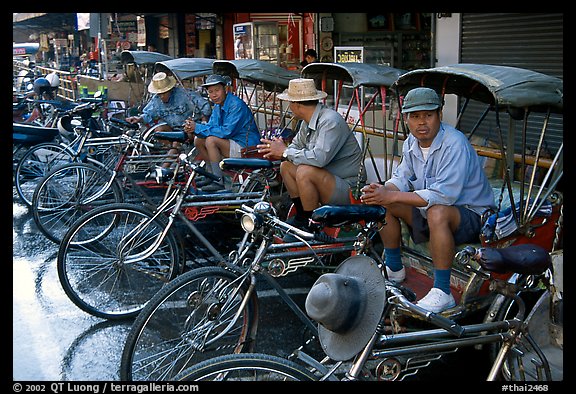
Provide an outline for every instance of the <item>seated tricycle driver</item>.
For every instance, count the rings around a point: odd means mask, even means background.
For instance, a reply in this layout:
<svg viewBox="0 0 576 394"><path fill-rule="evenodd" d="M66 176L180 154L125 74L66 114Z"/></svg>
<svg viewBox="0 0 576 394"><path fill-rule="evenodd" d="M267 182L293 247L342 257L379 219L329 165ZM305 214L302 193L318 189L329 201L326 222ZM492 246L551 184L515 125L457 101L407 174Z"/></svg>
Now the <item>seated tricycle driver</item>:
<svg viewBox="0 0 576 394"><path fill-rule="evenodd" d="M350 191L356 186L360 172L362 157L362 152L357 140L342 116L336 111L318 102L328 95L324 92L316 89L313 79L293 79L284 93L278 95L279 99L289 101L289 108L294 116L304 121L291 143L287 147L282 138L262 139L258 147L266 158L283 160L280 167L281 176L296 210L292 225L302 229L309 229L309 220L313 210L324 204L342 205L350 204ZM284 241L294 241L294 237L288 234Z"/></svg>
<svg viewBox="0 0 576 394"><path fill-rule="evenodd" d="M442 121L442 108L440 98L434 90L421 87L410 90L405 97L402 109L410 134L404 142L401 161L389 180L383 184L371 183L363 188L362 203L383 205L387 208L386 221L380 232L385 250L386 269L389 279L399 283L405 279L406 271L400 256L401 236L401 218L408 226L414 243L428 242L434 268L434 284L428 294L416 303L430 312L440 312L456 305L450 289L451 266L455 253L455 246L467 242L478 243L481 226L481 216L484 211L495 208L494 195L476 152L463 133Z"/></svg>

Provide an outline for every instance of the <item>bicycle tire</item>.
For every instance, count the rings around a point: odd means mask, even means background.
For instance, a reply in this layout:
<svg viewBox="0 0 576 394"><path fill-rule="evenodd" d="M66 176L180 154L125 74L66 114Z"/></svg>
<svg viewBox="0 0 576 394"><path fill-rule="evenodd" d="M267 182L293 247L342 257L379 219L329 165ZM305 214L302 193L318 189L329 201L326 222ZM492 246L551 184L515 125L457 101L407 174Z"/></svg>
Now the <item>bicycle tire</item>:
<svg viewBox="0 0 576 394"><path fill-rule="evenodd" d="M33 194L37 185L39 180L43 177L53 168L59 165L70 162L75 160L73 153L67 148L56 143L42 143L29 148L19 161L15 168L14 181L17 192L20 198L27 206L31 206Z"/></svg>
<svg viewBox="0 0 576 394"><path fill-rule="evenodd" d="M82 215L95 207L123 202L123 192L122 188L116 179L112 179L113 173L89 163L69 163L55 168L40 180L33 195L31 207L33 218L39 230L52 242L60 243L70 226Z"/></svg>
<svg viewBox="0 0 576 394"><path fill-rule="evenodd" d="M220 356L210 359L197 364L185 370L174 378L177 381L208 381L212 380L225 381L319 381L318 377L304 367L284 358L260 353L243 353Z"/></svg>
<svg viewBox="0 0 576 394"><path fill-rule="evenodd" d="M123 381L150 380L169 380L188 367L201 361L219 355L235 352L252 351L257 328L257 299L255 293L243 308L235 324L227 334L210 343L229 322L231 317L238 311L239 304L248 289L247 284L228 286L238 282L238 274L221 267L203 267L188 271L165 286L154 296L137 317L126 340L121 360L120 377ZM228 291L240 291L231 299ZM198 351L199 345L206 347Z"/></svg>
<svg viewBox="0 0 576 394"><path fill-rule="evenodd" d="M168 231L157 248L151 248L154 241L167 227L166 217L160 216L152 219L153 214L144 207L133 204L119 203L96 208L86 213L75 222L64 236L58 251L57 262L58 275L64 291L74 304L89 314L106 319L118 319L135 317L153 295L180 272L183 264L183 248L180 241L172 231ZM138 226L142 231L133 236L129 233Z"/></svg>

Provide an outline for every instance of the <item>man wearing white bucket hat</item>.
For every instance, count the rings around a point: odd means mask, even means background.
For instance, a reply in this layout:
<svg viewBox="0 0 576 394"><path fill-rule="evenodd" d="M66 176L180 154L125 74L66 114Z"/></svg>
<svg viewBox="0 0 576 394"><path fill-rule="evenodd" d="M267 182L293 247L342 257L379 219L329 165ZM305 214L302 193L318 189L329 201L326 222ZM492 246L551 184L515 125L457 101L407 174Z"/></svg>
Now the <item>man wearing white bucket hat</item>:
<svg viewBox="0 0 576 394"><path fill-rule="evenodd" d="M415 243L428 242L434 267L434 284L429 293L417 302L419 306L432 312L440 312L454 306L455 302L450 289L451 267L455 252L455 245L470 242L479 242L482 213L488 209L495 209L494 195L476 152L463 133L442 121L442 105L440 97L433 89L421 87L410 90L405 96L402 109L410 134L404 142L401 162L385 185L374 183L363 187L361 199L364 203L382 205L387 208L386 223L380 232L384 245L387 274L390 280L401 283L405 278L406 272L400 257L401 230L399 218L408 224L411 236Z"/></svg>
<svg viewBox="0 0 576 394"><path fill-rule="evenodd" d="M177 85L176 78L163 72L159 72L154 75L148 87L148 91L154 95L143 109L141 115L127 118L126 120L131 123L141 122L150 125L156 122L161 121L166 122L171 129L183 127L185 120L189 118L197 121L208 120L211 114L210 102L194 91L189 91L182 87Z"/></svg>
<svg viewBox="0 0 576 394"><path fill-rule="evenodd" d="M264 158L281 159L281 176L296 209L293 225L302 229L308 226L312 211L321 205L327 204L338 205L350 204L350 190L356 185L361 168L362 154L359 144L341 114L319 102L328 95L324 92L316 89L313 79L298 78L290 81L288 89L278 96L279 99L289 101L289 108L294 116L305 121L288 147L281 138L263 139L258 147L260 152L264 153ZM293 241L293 236L289 233L284 241Z"/></svg>
<svg viewBox="0 0 576 394"><path fill-rule="evenodd" d="M148 86L148 91L154 95L143 109L141 116L134 116L126 118L126 121L133 123L143 123L148 126L163 122L167 124L156 127L156 131L168 131L184 127L185 120L189 119L197 121L207 121L210 117L212 110L209 102L198 93L178 85L175 77L162 72L158 72L153 76L152 80ZM177 154L180 150L180 143L174 142L168 154Z"/></svg>

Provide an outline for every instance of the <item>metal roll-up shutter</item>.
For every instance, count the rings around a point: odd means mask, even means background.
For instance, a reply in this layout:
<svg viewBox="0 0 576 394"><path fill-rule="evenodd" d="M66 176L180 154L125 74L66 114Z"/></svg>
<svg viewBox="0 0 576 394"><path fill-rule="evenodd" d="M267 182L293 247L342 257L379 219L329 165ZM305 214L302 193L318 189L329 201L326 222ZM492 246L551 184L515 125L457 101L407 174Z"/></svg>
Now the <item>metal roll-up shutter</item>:
<svg viewBox="0 0 576 394"><path fill-rule="evenodd" d="M460 62L504 65L528 69L563 79L563 14L515 13L462 13L461 18L461 49ZM545 140L549 154L555 155L563 139L563 117L558 115L553 115L549 122ZM527 132L527 146L532 149L536 149L544 118L537 116L529 125ZM463 131L471 130L485 108L471 104L462 120L460 127ZM494 141L497 137L494 127L495 118L484 120L483 125L475 134ZM514 152L520 153L521 147L518 137ZM507 132L508 126L507 122L503 122L504 132ZM517 125L519 134L521 125Z"/></svg>

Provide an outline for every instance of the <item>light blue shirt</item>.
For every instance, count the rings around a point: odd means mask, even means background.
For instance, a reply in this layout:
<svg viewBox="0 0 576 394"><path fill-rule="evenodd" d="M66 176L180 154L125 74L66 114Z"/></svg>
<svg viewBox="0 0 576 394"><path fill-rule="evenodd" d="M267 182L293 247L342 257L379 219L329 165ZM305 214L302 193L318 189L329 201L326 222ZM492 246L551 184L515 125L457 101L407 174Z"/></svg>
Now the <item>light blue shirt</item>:
<svg viewBox="0 0 576 394"><path fill-rule="evenodd" d="M149 125L156 121L161 121L165 122L172 128L182 128L185 120L189 117L197 121L201 120L202 116L209 118L212 112L209 101L204 98L197 92L185 89L178 86L172 90L168 102L164 103L158 95L154 95L144 108L141 117L144 122Z"/></svg>
<svg viewBox="0 0 576 394"><path fill-rule="evenodd" d="M492 189L482 167L477 153L462 132L447 124L441 122L440 129L430 146L428 158L424 160L418 141L411 133L404 142L403 147L402 160L386 184L390 183L395 185L400 191L411 191L416 193L427 202L427 206L419 208L425 218L426 211L430 206L437 205L463 206L481 215L488 208L496 208Z"/></svg>
<svg viewBox="0 0 576 394"><path fill-rule="evenodd" d="M244 101L231 93L227 93L223 105L217 104L214 105L210 119L206 124L196 123L195 130L195 134L201 138L205 138L209 136L213 136L224 139L231 139L235 141L242 147L250 146L254 146L260 143L261 134L257 127L252 113L250 109Z"/></svg>

